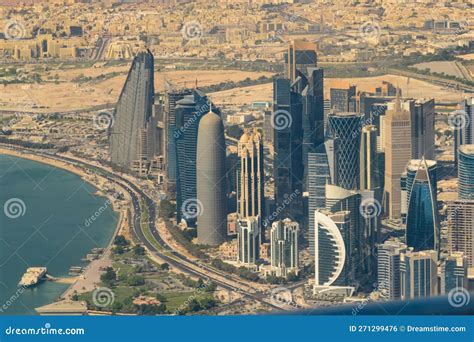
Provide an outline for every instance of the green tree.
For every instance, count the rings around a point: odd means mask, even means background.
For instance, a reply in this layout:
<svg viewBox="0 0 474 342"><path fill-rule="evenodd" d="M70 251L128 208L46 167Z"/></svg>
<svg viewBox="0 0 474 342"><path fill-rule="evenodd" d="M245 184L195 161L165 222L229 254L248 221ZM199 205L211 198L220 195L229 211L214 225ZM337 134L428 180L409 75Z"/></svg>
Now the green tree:
<svg viewBox="0 0 474 342"><path fill-rule="evenodd" d="M114 244L118 246L126 247L129 246L130 242L122 235L117 235L114 240Z"/></svg>
<svg viewBox="0 0 474 342"><path fill-rule="evenodd" d="M133 248L133 251L136 256L143 256L145 253L145 248L143 246L139 245L135 245Z"/></svg>
<svg viewBox="0 0 474 342"><path fill-rule="evenodd" d="M101 276L100 278L102 282L103 283L109 286L113 286L115 284L117 276L115 271L114 271L112 267L107 267L105 271Z"/></svg>

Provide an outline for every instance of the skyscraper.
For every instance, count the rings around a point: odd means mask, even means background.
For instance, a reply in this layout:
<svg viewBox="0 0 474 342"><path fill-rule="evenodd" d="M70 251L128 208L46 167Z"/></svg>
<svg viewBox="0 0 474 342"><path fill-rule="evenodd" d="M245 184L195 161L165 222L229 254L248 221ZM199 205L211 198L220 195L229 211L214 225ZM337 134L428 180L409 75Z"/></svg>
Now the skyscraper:
<svg viewBox="0 0 474 342"><path fill-rule="evenodd" d="M457 152L460 146L468 144L474 144L474 97L469 98L471 99L466 99L461 102L458 110L451 114L454 127L454 146L455 162L457 165L458 159L457 161L458 156Z"/></svg>
<svg viewBox="0 0 474 342"><path fill-rule="evenodd" d="M387 240L386 242L378 246L377 261L378 287L380 293L383 298L390 300L400 299L401 295L400 280L400 256L402 252L406 252L406 245L396 240Z"/></svg>
<svg viewBox="0 0 474 342"><path fill-rule="evenodd" d="M288 217L295 218L302 215L302 201L300 197L303 191L303 179L304 173L302 149L302 140L303 136L302 127L302 105L300 97L291 87L290 80L286 79L276 78L273 83L274 105L273 112L274 140L274 166L273 170L275 182L275 205L285 209L281 212L280 219ZM284 202L291 194L296 192L299 193L298 198L285 207Z"/></svg>
<svg viewBox="0 0 474 342"><path fill-rule="evenodd" d="M401 176L404 171L406 165L411 158L412 149L411 144L411 126L410 113L406 110L402 109L400 100L398 95L393 109L387 110L385 117L384 145L385 157L385 207L390 219L399 219L401 216Z"/></svg>
<svg viewBox="0 0 474 342"><path fill-rule="evenodd" d="M408 169L407 186L411 188L408 194L408 208L406 230L406 242L408 247L412 247L414 251L431 250L439 251L439 228L437 204L437 189L435 172L436 168L436 162L423 160L419 161L411 161L408 165ZM416 172L413 181L409 181L412 177L413 172Z"/></svg>
<svg viewBox="0 0 474 342"><path fill-rule="evenodd" d="M410 105L412 137L412 159L420 159L423 157L427 159L434 159L435 155L435 141L434 137L435 127L435 103L434 99L430 99L426 100L413 100L409 101Z"/></svg>
<svg viewBox="0 0 474 342"><path fill-rule="evenodd" d="M258 217L247 217L244 219L239 219L237 225L237 231L238 235L237 240L238 252L237 259L240 263L248 265L256 265L257 261L259 257L259 247L261 243L260 218Z"/></svg>
<svg viewBox="0 0 474 342"><path fill-rule="evenodd" d="M285 63L285 78L289 79L292 82L296 80L300 73L303 73L306 77L310 75L306 73L308 68L317 67L317 59L316 44L302 40L292 40L288 45L287 50L284 57Z"/></svg>
<svg viewBox="0 0 474 342"><path fill-rule="evenodd" d="M154 91L154 61L152 53L148 51L137 53L133 61L116 107L114 118L114 123L111 128L110 147L110 154L112 164L121 169L127 171L132 171L132 166L134 162L140 163L143 159L151 158L154 151L153 147L148 145L148 143L152 145L156 142L148 141L148 130L157 129L150 123L153 113Z"/></svg>
<svg viewBox="0 0 474 342"><path fill-rule="evenodd" d="M330 90L331 108L333 112L356 112L356 86L345 84L344 85L340 84L335 84Z"/></svg>
<svg viewBox="0 0 474 342"><path fill-rule="evenodd" d="M175 134L176 128L176 105L178 101L191 94L193 90L187 89L183 90L171 91L166 94L165 101L165 139L167 143L166 148L166 158L167 182L167 188L171 194L176 191L177 167L177 158Z"/></svg>
<svg viewBox="0 0 474 342"><path fill-rule="evenodd" d="M447 294L453 289L465 288L466 290L468 287L468 265L467 261L462 252L454 252L454 253L446 257L443 261L441 268L441 283L440 281L441 289L441 294Z"/></svg>
<svg viewBox="0 0 474 342"><path fill-rule="evenodd" d="M350 213L347 211L333 213L326 211L314 211L316 228L315 235L315 286L322 286L326 287L333 286L347 286L351 285L351 275L346 246L350 235Z"/></svg>
<svg viewBox="0 0 474 342"><path fill-rule="evenodd" d="M275 189L275 202L277 206L281 207L286 198L292 193L297 192L301 194L306 187L308 167L308 153L314 147L318 146L324 142L324 108L323 85L323 70L317 67L316 44L299 40L295 40L289 44L285 57L285 77L274 79L273 97L274 101L272 121L274 128L274 167ZM302 218L303 212L302 200L299 196L282 212L281 217Z"/></svg>
<svg viewBox="0 0 474 342"><path fill-rule="evenodd" d="M214 246L218 245L225 241L227 229L227 205L226 182L226 147L225 142L224 129L221 117L211 111L201 118L198 131L197 154L197 198L204 208L198 217L197 225L198 229L197 235L199 243Z"/></svg>
<svg viewBox="0 0 474 342"><path fill-rule="evenodd" d="M377 151L377 130L375 126L371 125L363 126L362 128L360 151L360 190L372 190L379 189L380 185L379 182L379 167Z"/></svg>
<svg viewBox="0 0 474 342"><path fill-rule="evenodd" d="M191 94L185 96L180 100L176 102L175 111L176 122L173 137L175 141L176 167L176 192L177 214L178 222L182 219L186 220L189 225L194 226L196 219L194 213L188 213L183 207L183 203L187 203L187 201L194 201L197 195L196 174L196 161L198 129L201 117L209 111L209 106L207 97L200 90L193 90Z"/></svg>
<svg viewBox="0 0 474 342"><path fill-rule="evenodd" d="M273 222L270 233L271 255L271 266L275 271L275 275L285 277L291 272L297 274L299 269L298 237L299 231L299 224L288 219Z"/></svg>
<svg viewBox="0 0 474 342"><path fill-rule="evenodd" d="M308 153L308 210L309 216L308 220L310 253L314 256L314 236L315 228L314 215L310 214L320 209L324 209L326 206L326 185L331 183L329 162L328 159L328 155L326 151L327 144L323 144Z"/></svg>
<svg viewBox="0 0 474 342"><path fill-rule="evenodd" d="M337 185L349 190L354 190L359 189L360 183L360 151L361 131L363 115L359 113L340 112L342 113L330 113L328 116L328 123L330 134L334 139L338 140L338 150L336 156L337 160L335 173L336 185Z"/></svg>
<svg viewBox="0 0 474 342"><path fill-rule="evenodd" d="M459 147L458 154L458 160L459 198L467 200L474 199L474 145L463 145Z"/></svg>
<svg viewBox="0 0 474 342"><path fill-rule="evenodd" d="M255 129L252 131L246 131L241 137L238 144L238 154L240 162L238 167L237 184L237 209L240 218L258 216L261 220L264 216L264 165L263 142L260 133Z"/></svg>
<svg viewBox="0 0 474 342"><path fill-rule="evenodd" d="M368 255L364 255L365 247L369 247L369 242L364 235L364 226L363 217L361 213L362 200L362 196L360 192L355 190L348 190L339 186L326 184L326 209L334 213L344 211L348 211L348 219L350 224L347 228L346 251L349 269L352 275L353 279L361 280L370 274L364 267L364 261ZM311 252L311 243L310 250Z"/></svg>
<svg viewBox="0 0 474 342"><path fill-rule="evenodd" d="M401 293L401 300L409 300L421 297L428 297L436 295L438 292L437 251L431 250L415 252L409 248L406 252L402 252L400 256Z"/></svg>
<svg viewBox="0 0 474 342"><path fill-rule="evenodd" d="M459 199L448 203L448 212L447 216L448 220L448 229L449 233L448 244L448 249L451 254L455 252L462 252L467 260L469 267L474 267L474 248L473 250L474 242L474 200L463 200Z"/></svg>
<svg viewBox="0 0 474 342"><path fill-rule="evenodd" d="M401 203L401 216L406 224L406 215L407 215L410 196L415 180L417 172L421 168L427 169L429 177L430 183L437 186L437 162L432 160L420 159L413 159L408 162L406 166L405 171L401 177L401 188L402 194Z"/></svg>

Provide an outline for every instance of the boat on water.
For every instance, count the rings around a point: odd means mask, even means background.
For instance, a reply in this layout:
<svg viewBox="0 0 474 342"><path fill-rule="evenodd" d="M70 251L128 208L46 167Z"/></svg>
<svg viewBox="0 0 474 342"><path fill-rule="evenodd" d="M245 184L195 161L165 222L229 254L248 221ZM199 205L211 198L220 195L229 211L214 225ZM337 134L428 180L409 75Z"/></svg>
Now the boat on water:
<svg viewBox="0 0 474 342"><path fill-rule="evenodd" d="M45 267L31 267L27 269L25 273L22 277L18 285L18 286L29 287L36 285L46 276L47 272L47 268Z"/></svg>

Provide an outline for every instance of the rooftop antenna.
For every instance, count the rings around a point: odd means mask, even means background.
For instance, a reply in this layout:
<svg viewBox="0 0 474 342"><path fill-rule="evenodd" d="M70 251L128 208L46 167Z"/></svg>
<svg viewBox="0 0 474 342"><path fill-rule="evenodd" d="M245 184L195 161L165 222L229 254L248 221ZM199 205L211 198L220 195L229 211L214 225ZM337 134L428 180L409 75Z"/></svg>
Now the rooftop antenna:
<svg viewBox="0 0 474 342"><path fill-rule="evenodd" d="M395 111L398 112L401 110L400 92L400 89L398 85L397 86L396 98L395 105Z"/></svg>
<svg viewBox="0 0 474 342"><path fill-rule="evenodd" d="M406 97L409 98L409 89L410 77L407 77L406 90Z"/></svg>
<svg viewBox="0 0 474 342"><path fill-rule="evenodd" d="M208 103L209 113L212 113L212 103L210 98L208 95Z"/></svg>

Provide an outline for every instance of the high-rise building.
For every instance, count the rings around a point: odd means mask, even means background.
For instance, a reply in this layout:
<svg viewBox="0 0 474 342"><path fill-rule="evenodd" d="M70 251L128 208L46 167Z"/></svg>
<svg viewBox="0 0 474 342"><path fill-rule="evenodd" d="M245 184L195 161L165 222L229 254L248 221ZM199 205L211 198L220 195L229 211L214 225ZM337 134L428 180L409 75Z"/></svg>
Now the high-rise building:
<svg viewBox="0 0 474 342"><path fill-rule="evenodd" d="M420 297L428 297L436 295L438 292L437 251L430 250L414 252L410 247L406 252L402 252L400 256L401 300L409 300Z"/></svg>
<svg viewBox="0 0 474 342"><path fill-rule="evenodd" d="M238 248L237 261L246 265L256 265L257 261L259 257L259 247L261 243L261 232L260 217L246 217L246 218L238 220L237 227L237 234L238 232L237 243Z"/></svg>
<svg viewBox="0 0 474 342"><path fill-rule="evenodd" d="M215 246L220 244L225 241L227 229L227 208L226 173L226 149L224 132L224 128L221 117L210 111L201 118L198 131L197 156L197 199L203 206L202 210L199 214L197 224L197 237L200 244Z"/></svg>
<svg viewBox="0 0 474 342"><path fill-rule="evenodd" d="M241 137L238 143L238 154L240 162L237 169L237 211L240 218L243 218L255 216L264 217L264 164L263 143L261 135L255 128L253 131L246 131Z"/></svg>
<svg viewBox="0 0 474 342"><path fill-rule="evenodd" d="M304 173L302 149L302 140L303 136L302 127L302 104L299 94L293 90L289 79L276 78L273 84L274 104L272 121L274 126L274 165L273 169L275 184L275 205L280 208L284 208L280 213L280 219L288 217L294 219L298 216L302 216L302 202L301 197L303 190L303 181ZM298 198L294 200L288 205L284 205L286 199L293 193L297 193Z"/></svg>
<svg viewBox="0 0 474 342"><path fill-rule="evenodd" d="M410 107L412 136L412 159L421 159L422 157L433 160L435 156L435 140L434 136L435 128L435 103L433 98L428 100L414 100L408 101Z"/></svg>
<svg viewBox="0 0 474 342"><path fill-rule="evenodd" d="M406 240L407 246L413 248L414 251L431 250L439 251L439 241L440 237L437 204L436 162L423 159L420 161L411 161L407 167L407 187L411 189L408 192L408 206L406 230Z"/></svg>
<svg viewBox="0 0 474 342"><path fill-rule="evenodd" d="M383 298L390 300L400 299L401 295L400 280L400 256L402 252L406 252L406 245L397 240L388 240L379 246L378 245L377 262L378 288L380 293Z"/></svg>
<svg viewBox="0 0 474 342"><path fill-rule="evenodd" d="M458 160L459 198L467 200L474 199L474 145L470 144L471 145L463 145L459 147L458 154Z"/></svg>
<svg viewBox="0 0 474 342"><path fill-rule="evenodd" d="M166 94L165 101L165 140L167 143L165 148L167 179L167 188L171 194L176 191L177 167L177 156L175 139L176 123L176 103L185 97L185 96L193 94L191 89L185 89L187 90L171 91Z"/></svg>
<svg viewBox="0 0 474 342"><path fill-rule="evenodd" d="M186 208L183 208L183 204L195 200L197 196L196 173L196 161L198 129L201 117L209 111L209 106L207 97L200 90L194 90L190 95L186 95L180 100L176 102L175 112L176 122L174 134L177 172L176 185L176 192L177 214L178 222L182 219L186 220L189 225L194 226L196 221L196 216L192 213L187 213Z"/></svg>
<svg viewBox="0 0 474 342"><path fill-rule="evenodd" d="M455 252L462 252L467 261L469 267L474 267L474 200L463 200L459 199L448 203L448 211L447 215L449 236L448 241L448 249L451 254Z"/></svg>
<svg viewBox="0 0 474 342"><path fill-rule="evenodd" d="M405 169L406 165L411 158L412 149L411 144L411 127L410 112L400 107L402 106L398 95L395 103L394 108L387 110L384 121L385 125L385 129L383 133L384 137L385 167L385 179L384 183L385 191L385 211L390 219L399 219L401 215L401 176Z"/></svg>
<svg viewBox="0 0 474 342"><path fill-rule="evenodd" d="M290 273L298 274L299 268L299 257L298 244L299 224L288 219L273 222L270 233L271 255L271 265L275 272L275 275L285 277Z"/></svg>
<svg viewBox="0 0 474 342"><path fill-rule="evenodd" d="M420 159L413 159L408 162L406 166L405 170L401 177L401 189L402 193L401 202L401 217L406 225L406 215L407 215L410 196L412 191L416 176L416 174L420 168L427 169L428 174L430 183L437 186L437 162L432 160Z"/></svg>
<svg viewBox="0 0 474 342"><path fill-rule="evenodd" d="M354 279L361 280L370 274L368 270L363 268L366 264L364 262L368 256L363 254L368 250L364 249L369 245L368 237L364 236L364 229L365 227L361 211L362 201L362 194L358 191L345 189L339 186L326 184L326 209L333 213L343 211L347 211L350 224L347 231L348 237L346 241L346 253L348 260L348 266ZM310 248L311 251L311 243Z"/></svg>
<svg viewBox="0 0 474 342"><path fill-rule="evenodd" d="M362 127L360 151L360 190L372 190L380 188L379 176L379 166L377 150L377 129L373 124Z"/></svg>
<svg viewBox="0 0 474 342"><path fill-rule="evenodd" d="M154 59L151 51L139 52L133 61L120 95L116 108L114 118L114 123L111 128L110 147L110 151L111 161L114 166L125 171L132 171L133 166L141 173L142 162L146 162L153 157L155 141L150 138L155 136L149 132L156 129L156 125L151 122L153 115L154 93Z"/></svg>
<svg viewBox="0 0 474 342"><path fill-rule="evenodd" d="M335 156L337 160L336 165L335 174L336 185L337 185L349 190L354 190L359 189L360 183L360 152L359 152L361 137L361 128L363 115L359 113L342 112L340 113L330 113L328 117L328 125L331 137L337 140L338 148L337 152Z"/></svg>
<svg viewBox="0 0 474 342"><path fill-rule="evenodd" d="M323 144L308 153L308 211L310 214L308 220L310 253L314 256L314 234L315 230L314 215L310 215L317 210L326 208L326 185L331 183L330 172L327 149L328 144Z"/></svg>
<svg viewBox="0 0 474 342"><path fill-rule="evenodd" d="M350 213L347 211L333 213L323 210L323 211L314 211L315 219L315 286L322 286L326 287L333 286L350 286L352 283L352 277L349 264L349 258L346 246L350 238Z"/></svg>
<svg viewBox="0 0 474 342"><path fill-rule="evenodd" d="M356 86L350 85L336 85L330 88L330 92L331 108L333 112L354 112L357 110L356 105Z"/></svg>
<svg viewBox="0 0 474 342"><path fill-rule="evenodd" d="M303 206L301 197L303 188L307 188L308 154L313 148L324 143L324 108L323 85L323 70L317 67L316 44L299 40L295 40L289 44L285 57L285 77L274 79L273 97L274 101L272 120L274 128L274 167L275 189L275 206L285 208L279 217L303 218ZM292 201L289 207L282 205L289 196L295 192L300 194L297 199Z"/></svg>
<svg viewBox="0 0 474 342"><path fill-rule="evenodd" d="M459 109L452 113L452 121L454 124L454 148L455 162L457 165L458 151L460 146L468 144L474 144L474 97L464 100L459 104Z"/></svg>
<svg viewBox="0 0 474 342"><path fill-rule="evenodd" d="M289 79L292 82L294 82L301 72L307 77L310 75L306 73L308 68L317 67L317 57L316 46L314 43L301 40L292 40L288 45L287 50L284 56L285 64L285 78Z"/></svg>
<svg viewBox="0 0 474 342"><path fill-rule="evenodd" d="M468 265L467 261L462 252L455 252L444 259L442 263L441 270L441 279L440 283L441 287L441 294L447 294L453 289L468 288Z"/></svg>

